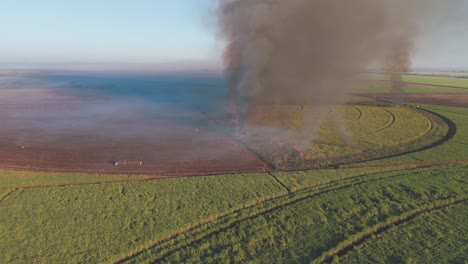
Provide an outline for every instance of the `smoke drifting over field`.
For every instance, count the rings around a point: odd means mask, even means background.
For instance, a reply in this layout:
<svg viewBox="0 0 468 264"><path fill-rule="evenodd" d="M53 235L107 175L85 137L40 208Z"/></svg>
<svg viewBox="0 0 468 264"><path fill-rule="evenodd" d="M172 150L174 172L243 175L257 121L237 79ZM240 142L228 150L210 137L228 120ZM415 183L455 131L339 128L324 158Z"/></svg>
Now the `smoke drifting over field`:
<svg viewBox="0 0 468 264"><path fill-rule="evenodd" d="M401 80L399 73L409 71L415 37L427 20L448 15L457 7L460 1L450 1L450 6L445 2L437 0L352 0L220 0L218 12L220 29L227 46L225 50L225 63L230 82L231 112L241 124L256 105L266 103L280 104L297 103L303 104L318 103L328 106L342 103L346 101L348 90L346 84L360 73L366 71L369 67L377 65L392 73L394 81ZM319 118L312 113L304 115L305 123L304 129L309 129L311 133L320 125ZM395 93L400 93L402 89L401 83L394 87Z"/></svg>

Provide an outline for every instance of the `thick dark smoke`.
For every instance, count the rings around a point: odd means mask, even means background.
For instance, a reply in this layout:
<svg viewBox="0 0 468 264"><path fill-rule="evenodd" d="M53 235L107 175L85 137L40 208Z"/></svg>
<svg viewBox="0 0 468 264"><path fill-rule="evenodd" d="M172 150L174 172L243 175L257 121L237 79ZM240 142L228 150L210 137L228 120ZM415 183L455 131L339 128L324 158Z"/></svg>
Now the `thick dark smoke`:
<svg viewBox="0 0 468 264"><path fill-rule="evenodd" d="M225 61L228 75L230 79L230 110L238 124L242 124L249 115L260 104L311 104L327 106L345 103L349 87L347 83L360 73L364 72L372 65L379 65L393 75L392 80L401 81L400 75L409 70L414 39L425 21L434 17L446 15L458 5L459 1L450 1L450 7L447 2L438 0L221 0L218 11L220 31L227 44L225 51ZM313 113L304 114L306 134L311 133L319 126L322 119ZM402 82L396 82L395 93L402 93Z"/></svg>

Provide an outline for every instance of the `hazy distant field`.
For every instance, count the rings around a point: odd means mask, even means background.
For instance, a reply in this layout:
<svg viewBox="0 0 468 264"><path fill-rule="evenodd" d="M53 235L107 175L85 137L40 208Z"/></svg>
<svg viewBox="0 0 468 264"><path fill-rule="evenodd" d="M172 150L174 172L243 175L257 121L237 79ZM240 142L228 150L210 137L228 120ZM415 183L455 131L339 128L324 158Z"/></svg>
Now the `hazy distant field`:
<svg viewBox="0 0 468 264"><path fill-rule="evenodd" d="M438 94L447 93L468 94L468 78L442 77L416 75L405 75L402 81L407 82L404 87L404 91L407 93L422 93L429 94L433 93ZM371 74L369 75L363 75L361 78L366 81L359 82L354 85L352 91L354 93L392 93L392 84L389 82L390 78L388 75L380 74Z"/></svg>
<svg viewBox="0 0 468 264"><path fill-rule="evenodd" d="M349 164L340 168L283 172L241 174L164 179L153 179L140 175L118 175L47 173L0 171L0 263L330 263L466 263L468 259L467 224L468 176L468 108L430 105L421 105L422 108L449 119L454 125L453 135L434 147L380 160ZM397 142L418 136L419 132L435 126L423 122L419 110L414 112L409 108L366 106L357 106L362 113L351 107L345 111L345 117L355 121L348 124L359 142L368 138L371 144L381 143L390 146L393 139ZM375 136L372 132L387 126L393 117L385 109L406 122L396 125L387 136ZM335 130L324 127L322 132L331 141L336 139ZM326 155L330 150L323 148L320 155ZM433 84L450 82L434 79Z"/></svg>
<svg viewBox="0 0 468 264"><path fill-rule="evenodd" d="M403 81L410 83L424 84L444 86L450 86L464 88L468 88L468 78L447 77L416 75L403 75ZM389 76L381 74L375 74L371 75L372 79L379 80L389 80Z"/></svg>

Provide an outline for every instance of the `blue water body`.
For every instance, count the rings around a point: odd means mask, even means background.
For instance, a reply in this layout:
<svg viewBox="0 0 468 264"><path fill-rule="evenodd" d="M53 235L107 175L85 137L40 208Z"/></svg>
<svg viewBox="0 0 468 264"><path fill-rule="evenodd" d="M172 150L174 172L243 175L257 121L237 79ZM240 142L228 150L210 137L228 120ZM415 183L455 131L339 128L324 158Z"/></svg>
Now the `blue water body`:
<svg viewBox="0 0 468 264"><path fill-rule="evenodd" d="M227 93L227 86L225 78L220 74L192 74L188 73L180 74L115 74L93 73L67 72L58 73L58 72L19 76L0 76L0 88L13 88L17 89L26 88L38 88L53 89L59 93L68 93L77 96L94 96L102 98L117 99L121 99L142 100L156 103L169 105L175 108L203 111L214 111L223 107L226 101Z"/></svg>

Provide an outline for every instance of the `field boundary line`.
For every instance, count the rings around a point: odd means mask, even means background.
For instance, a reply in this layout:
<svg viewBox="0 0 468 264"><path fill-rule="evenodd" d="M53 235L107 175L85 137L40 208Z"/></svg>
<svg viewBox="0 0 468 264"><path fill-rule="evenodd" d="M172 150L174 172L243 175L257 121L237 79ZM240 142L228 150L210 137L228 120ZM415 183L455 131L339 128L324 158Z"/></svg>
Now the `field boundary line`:
<svg viewBox="0 0 468 264"><path fill-rule="evenodd" d="M274 181L287 191L288 194L292 193L291 192L290 188L285 185L282 181L278 179L274 173L270 172L267 174L270 175L274 180Z"/></svg>
<svg viewBox="0 0 468 264"><path fill-rule="evenodd" d="M205 220L201 223L197 224L179 232L157 241L118 260L111 263L124 263L142 254L146 251L156 248L168 249L174 246L174 244L164 245L170 243L182 243L176 239L182 236L186 239L189 236L196 236L189 242L183 242L183 245L175 246L177 248L182 248L223 231L231 228L241 222L246 220L253 219L284 207L321 195L374 181L384 180L409 175L414 168L408 169L396 169L391 171L371 173L367 174L353 176L348 178L339 179L325 183L315 185L292 192L288 194L281 195L270 198L251 205L247 207L237 209L220 216L218 218ZM390 175L373 179L367 179L359 180L359 178L374 176L383 173L393 173ZM242 215L243 211L254 209L259 206L262 210L257 212L251 213L246 215ZM171 250L157 257L157 259L162 259L175 250ZM282 198L286 200L278 204L274 203ZM343 185L332 187L337 183L343 183ZM236 219L237 214L241 217ZM192 234L187 234L191 232L195 232Z"/></svg>
<svg viewBox="0 0 468 264"><path fill-rule="evenodd" d="M313 264L331 263L336 256L342 256L346 254L357 246L363 243L372 236L380 234L392 228L410 221L419 216L426 213L430 213L434 211L465 202L468 200L468 196L464 196L457 199L451 199L437 202L431 205L423 206L419 208L403 214L399 216L395 216L388 219L383 223L376 225L356 234L341 242L335 247L325 252L318 258L310 262Z"/></svg>
<svg viewBox="0 0 468 264"><path fill-rule="evenodd" d="M367 168L390 167L395 167L400 166L404 167L421 168L435 167L447 165L464 165L468 164L468 160L437 160L435 161L412 162L389 163L385 164L352 164L343 166L342 169L352 169ZM407 155L409 154L404 154Z"/></svg>
<svg viewBox="0 0 468 264"><path fill-rule="evenodd" d="M143 182L160 179L165 179L163 178L154 178L148 177L146 178L135 179L127 180L116 180L106 181L98 182L100 181L92 182L73 183L53 184L38 185L22 186L0 186L0 189L8 189L12 188L21 189L26 189L47 188L52 188L61 187L74 186L93 185L108 184L115 183L136 182Z"/></svg>
<svg viewBox="0 0 468 264"><path fill-rule="evenodd" d="M10 192L8 192L1 197L0 198L0 202L1 202L16 191L19 189L17 188L12 189Z"/></svg>

